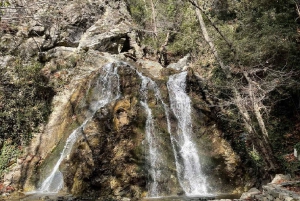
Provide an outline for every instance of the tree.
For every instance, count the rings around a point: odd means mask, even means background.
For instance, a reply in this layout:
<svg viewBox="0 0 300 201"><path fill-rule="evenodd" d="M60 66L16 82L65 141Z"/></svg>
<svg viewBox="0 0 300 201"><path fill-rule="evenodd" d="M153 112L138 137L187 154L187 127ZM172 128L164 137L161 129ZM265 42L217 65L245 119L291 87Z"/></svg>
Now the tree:
<svg viewBox="0 0 300 201"><path fill-rule="evenodd" d="M272 147L269 140L269 135L266 126L264 117L262 112L268 112L264 103L267 99L270 93L279 87L286 84L286 81L292 77L292 73L288 72L273 70L268 66L260 65L254 68L241 66L238 51L233 48L232 44L213 22L208 15L204 15L204 10L199 5L197 0L187 0L194 6L196 15L198 19L201 30L205 40L209 46L215 58L226 77L226 84L231 92L231 97L230 101L226 101L226 105L234 104L237 108L239 113L242 118L246 130L252 143L260 153L268 170L275 170L279 167L272 151ZM222 58L220 56L214 42L211 38L207 30L203 16L205 16L207 20L228 47L227 51L232 52L233 57L230 61L229 59L230 65L225 65Z"/></svg>

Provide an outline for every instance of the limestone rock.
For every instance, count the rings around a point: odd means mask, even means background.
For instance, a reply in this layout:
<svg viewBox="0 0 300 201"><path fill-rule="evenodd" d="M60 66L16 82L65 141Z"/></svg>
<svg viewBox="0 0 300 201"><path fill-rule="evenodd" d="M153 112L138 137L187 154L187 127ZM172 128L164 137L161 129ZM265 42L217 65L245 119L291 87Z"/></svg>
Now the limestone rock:
<svg viewBox="0 0 300 201"><path fill-rule="evenodd" d="M130 100L126 99L125 100L121 100L117 102L114 108L114 118L113 120L115 124L116 129L119 130L124 126L128 125L130 121L130 106L131 108Z"/></svg>
<svg viewBox="0 0 300 201"><path fill-rule="evenodd" d="M185 69L187 68L191 58L190 54L187 54L186 56L182 58L176 63L172 63L167 66L167 68L171 68L179 71L187 70Z"/></svg>
<svg viewBox="0 0 300 201"><path fill-rule="evenodd" d="M88 29L82 37L79 43L79 49L87 49L91 48L96 50L114 53L119 53L121 52L127 37L126 33L130 32L130 23L123 14L117 11L110 8L106 8L105 12L97 22L92 26Z"/></svg>
<svg viewBox="0 0 300 201"><path fill-rule="evenodd" d="M274 184L279 184L284 182L291 181L291 177L290 175L276 174L274 179L273 179L271 183Z"/></svg>
<svg viewBox="0 0 300 201"><path fill-rule="evenodd" d="M261 194L261 190L260 192L259 190L255 188L251 188L248 192L243 193L241 197L239 198L242 199L249 199L255 195Z"/></svg>
<svg viewBox="0 0 300 201"><path fill-rule="evenodd" d="M138 94L131 91L138 92L139 84L139 80L133 78L137 76L134 70L126 66L119 67L120 81L120 88L124 96L115 102L107 105L99 110L92 121L87 124L84 130L84 137L81 137L75 145L74 150L64 164L62 168L68 170L64 175L67 189L71 192L76 195L92 193L104 196L140 197L145 188L145 176L143 172L136 162L144 159L140 152L142 139L140 131L134 127L144 118L136 118L141 114L136 113L139 108L138 103L134 96ZM89 98L85 99L84 93L79 93L72 100L76 112L82 113L86 105L82 102L91 100ZM90 85L96 87L97 80L95 77ZM95 93L98 91L91 88L91 92ZM132 81L127 81L129 76ZM103 190L97 191L98 187Z"/></svg>
<svg viewBox="0 0 300 201"><path fill-rule="evenodd" d="M45 31L45 27L40 25L34 25L34 26L30 28L28 35L30 37L34 37L41 36L43 35Z"/></svg>
<svg viewBox="0 0 300 201"><path fill-rule="evenodd" d="M226 140L222 138L212 116L212 110L208 105L202 82L194 76L193 72L186 68L189 64L189 54L175 64L169 65L167 69L162 67L158 62L150 60L143 60L143 53L138 43L137 35L130 29L133 25L124 1L90 0L88 1L59 1L59 3L50 3L41 8L33 5L34 16L39 22L32 21L22 24L18 28L16 36L5 34L1 35L1 47L0 68L10 62L13 57L5 55L12 53L19 56L24 63L30 59L37 59L43 66L41 72L41 79L45 79L56 94L51 101L52 111L47 123L40 132L34 133L31 143L26 149L22 158L5 178L6 185L14 183L16 188L28 191L33 190L38 187L40 178L44 178L55 160L60 153L62 146L69 134L83 122L90 112L90 105L93 100L93 94L97 92L97 77L105 64L113 62L120 64L118 71L120 82L113 85L119 85L122 96L99 109L91 120L85 126L71 153L66 157L60 168L64 176L65 190L77 195L88 194L106 198L112 198L120 200L128 200L145 196L147 192L147 172L145 136L146 115L141 104L140 86L142 81L140 77L133 68L124 63L119 62L121 57L119 53L131 49L138 62L133 64L142 74L148 76L157 81L157 86L161 91L162 100L158 99L153 89L149 90L147 100L155 118L159 144L159 148L164 152L161 159L166 165L162 171L164 173L158 182L167 186L163 191L169 194L184 194L176 176L176 166L165 114L162 99L168 106L168 97L166 83L166 78L177 71L188 70L187 91L191 97L194 111L192 115L194 126L195 139L197 146L202 147L201 154L205 173L212 173L212 188L223 185L225 190L232 190L236 185L240 185L239 159ZM170 114L170 128L172 132L176 132L176 118ZM226 184L230 180L232 185Z"/></svg>
<svg viewBox="0 0 300 201"><path fill-rule="evenodd" d="M40 51L41 53L41 48L44 40L42 38L38 37L32 37L28 39L25 42L20 45L20 53L21 57L26 58L28 58L37 55Z"/></svg>
<svg viewBox="0 0 300 201"><path fill-rule="evenodd" d="M0 69L8 66L8 63L13 60L13 57L9 55L5 55L7 56L0 56Z"/></svg>
<svg viewBox="0 0 300 201"><path fill-rule="evenodd" d="M146 73L151 75L152 76L156 78L159 78L161 75L161 71L163 68L161 64L155 61L147 60L138 60L137 62L141 67L143 69L140 69L146 72Z"/></svg>

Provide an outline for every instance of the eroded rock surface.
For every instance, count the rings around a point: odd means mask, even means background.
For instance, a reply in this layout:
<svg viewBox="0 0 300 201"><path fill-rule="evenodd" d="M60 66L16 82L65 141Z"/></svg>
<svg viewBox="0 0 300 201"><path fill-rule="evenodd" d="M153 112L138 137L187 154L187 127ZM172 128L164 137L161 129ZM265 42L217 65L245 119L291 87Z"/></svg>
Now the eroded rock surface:
<svg viewBox="0 0 300 201"><path fill-rule="evenodd" d="M67 138L73 130L83 123L90 111L89 106L92 101L92 96L95 91L96 79L105 64L114 63L120 66L118 70L121 97L99 109L85 128L74 146L72 151L65 159L60 168L64 176L65 191L77 195L90 195L98 197L119 199L124 198L138 199L147 195L149 180L147 156L147 144L145 138L145 124L147 116L141 104L141 77L137 74L136 69L156 82L161 94L160 101L153 90L149 92L148 103L152 111L160 149L165 151L162 155L165 166L162 176L158 183L166 188L161 190L167 195L182 194L182 190L178 182L173 151L168 130L165 109L161 102L169 105L169 99L166 84L168 76L187 68L187 59L182 60L172 68L165 69L158 62L144 59L141 49L136 41L136 35L130 30L133 25L124 1L75 1L48 3L43 9L32 7L36 17L40 21L33 20L19 25L13 36L7 33L1 35L1 45L0 66L8 66L21 57L21 62L40 62L42 66L40 73L41 78L48 84L55 93L51 104L52 110L46 125L41 125L40 132L34 134L32 141L5 179L6 185L13 185L15 189L22 191L29 191L39 188L42 181L51 170ZM242 177L239 171L240 160L227 141L223 139L221 133L216 124L201 80L195 76L192 70L188 69L187 91L193 101L193 128L200 154L204 162L203 167L210 180L212 190L217 189L221 192L228 192L243 184L244 180L236 178ZM175 131L176 118L170 112L170 130ZM131 59L123 53L130 53ZM18 79L17 73L11 76ZM133 65L126 65L126 61ZM233 185L227 185L229 181Z"/></svg>

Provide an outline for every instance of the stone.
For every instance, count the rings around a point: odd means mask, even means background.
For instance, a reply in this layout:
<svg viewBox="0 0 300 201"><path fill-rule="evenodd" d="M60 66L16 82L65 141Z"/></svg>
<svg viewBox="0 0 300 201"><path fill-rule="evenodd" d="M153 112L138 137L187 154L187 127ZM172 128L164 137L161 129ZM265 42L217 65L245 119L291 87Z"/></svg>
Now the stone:
<svg viewBox="0 0 300 201"><path fill-rule="evenodd" d="M273 190L269 192L270 195L276 198L277 197L279 197L280 192L281 191Z"/></svg>
<svg viewBox="0 0 300 201"><path fill-rule="evenodd" d="M187 67L189 63L191 58L190 54L187 54L186 56L181 59L176 63L169 64L167 67L167 68L171 68L179 71L183 71L186 70Z"/></svg>
<svg viewBox="0 0 300 201"><path fill-rule="evenodd" d="M127 37L127 33L129 33L131 24L127 19L128 13L122 14L110 8L106 8L105 12L98 21L91 26L83 35L80 39L78 49L83 49L85 50L90 49L94 49L99 51L108 52L116 54L119 53L123 46L125 41L123 39Z"/></svg>
<svg viewBox="0 0 300 201"><path fill-rule="evenodd" d="M43 35L45 31L45 27L43 26L36 25L32 27L29 29L29 31L28 36L30 37L34 36L33 37L41 36Z"/></svg>
<svg viewBox="0 0 300 201"><path fill-rule="evenodd" d="M161 64L155 61L147 60L141 60L141 59L136 62L141 66L143 71L144 71L149 75L154 76L152 77L159 78L161 75L161 71L163 68Z"/></svg>
<svg viewBox="0 0 300 201"><path fill-rule="evenodd" d="M283 199L289 195L285 192L280 192L282 193L279 193L278 197L281 199Z"/></svg>
<svg viewBox="0 0 300 201"><path fill-rule="evenodd" d="M261 190L260 192L259 190L255 188L251 188L248 192L243 193L241 197L239 198L242 199L249 199L255 195L260 194L261 194Z"/></svg>
<svg viewBox="0 0 300 201"><path fill-rule="evenodd" d="M260 201L268 201L268 198L263 195L259 194L254 195L252 198L254 198ZM245 198L247 199L251 199L251 197L249 198Z"/></svg>
<svg viewBox="0 0 300 201"><path fill-rule="evenodd" d="M292 197L286 197L285 196L284 201L297 201Z"/></svg>
<svg viewBox="0 0 300 201"><path fill-rule="evenodd" d="M274 178L271 183L274 184L279 184L284 182L291 181L291 177L288 173L288 175L279 174L276 174Z"/></svg>
<svg viewBox="0 0 300 201"><path fill-rule="evenodd" d="M143 51L142 49L137 42L137 33L134 31L130 31L132 32L128 33L129 41L131 49L132 47L134 51L134 53L133 53L137 60L138 59L142 59L143 55Z"/></svg>
<svg viewBox="0 0 300 201"><path fill-rule="evenodd" d="M0 69L6 67L7 66L9 62L13 60L13 57L9 55L5 55L7 56L0 56Z"/></svg>
<svg viewBox="0 0 300 201"><path fill-rule="evenodd" d="M265 196L269 199L267 200L274 200L274 197L272 195L268 194Z"/></svg>
<svg viewBox="0 0 300 201"><path fill-rule="evenodd" d="M117 102L114 108L114 117L113 121L117 130L119 130L124 126L128 125L130 120L130 115L131 117L130 110L131 106L130 104L130 100L126 99L124 99Z"/></svg>
<svg viewBox="0 0 300 201"><path fill-rule="evenodd" d="M185 194L186 193L182 190L180 191L178 191L177 194L179 196L181 196Z"/></svg>

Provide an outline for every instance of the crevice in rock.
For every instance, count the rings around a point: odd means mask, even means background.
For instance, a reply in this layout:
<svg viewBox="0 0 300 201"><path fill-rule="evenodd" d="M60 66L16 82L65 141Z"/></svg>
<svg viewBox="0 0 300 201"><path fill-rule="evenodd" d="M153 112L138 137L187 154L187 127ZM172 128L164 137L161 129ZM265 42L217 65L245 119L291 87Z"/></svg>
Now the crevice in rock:
<svg viewBox="0 0 300 201"><path fill-rule="evenodd" d="M128 52L130 49L130 40L128 36L127 35L123 44L123 48L121 49L121 53L126 52Z"/></svg>

